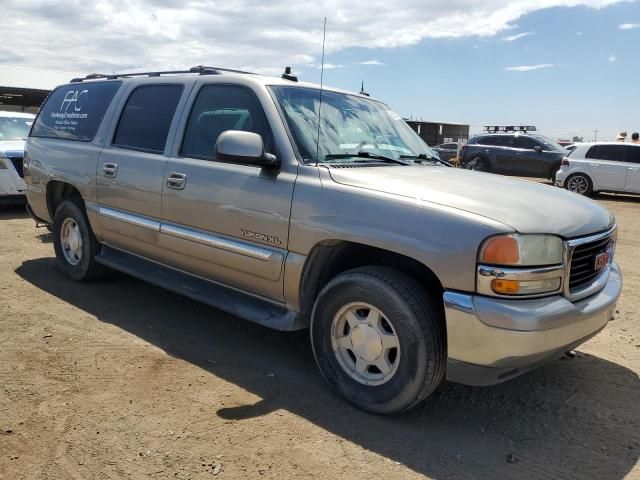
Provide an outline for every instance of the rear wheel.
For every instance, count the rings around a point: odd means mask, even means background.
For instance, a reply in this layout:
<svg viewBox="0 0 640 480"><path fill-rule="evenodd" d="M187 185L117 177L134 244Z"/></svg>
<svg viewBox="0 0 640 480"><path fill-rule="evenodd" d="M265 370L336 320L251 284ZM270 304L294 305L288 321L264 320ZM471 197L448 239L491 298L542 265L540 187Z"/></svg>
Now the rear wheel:
<svg viewBox="0 0 640 480"><path fill-rule="evenodd" d="M489 170L488 164L487 164L486 160L479 156L472 158L466 165L467 169L472 170L486 172Z"/></svg>
<svg viewBox="0 0 640 480"><path fill-rule="evenodd" d="M323 289L315 303L312 318L311 337L314 354L321 373L331 387L348 401L367 411L386 414L408 410L423 400L444 380L446 364L446 348L442 314L436 303L426 295L420 286L411 277L387 267L362 267L338 275Z"/></svg>
<svg viewBox="0 0 640 480"><path fill-rule="evenodd" d="M578 194L587 196L593 194L593 185L591 179L586 175L581 173L577 173L568 177L565 182L565 188L568 190Z"/></svg>
<svg viewBox="0 0 640 480"><path fill-rule="evenodd" d="M58 263L65 273L74 280L81 281L86 281L98 278L104 273L105 268L94 260L96 256L100 251L100 245L93 233L85 213L77 203L67 200L62 203L55 212L52 229L54 241L54 249Z"/></svg>

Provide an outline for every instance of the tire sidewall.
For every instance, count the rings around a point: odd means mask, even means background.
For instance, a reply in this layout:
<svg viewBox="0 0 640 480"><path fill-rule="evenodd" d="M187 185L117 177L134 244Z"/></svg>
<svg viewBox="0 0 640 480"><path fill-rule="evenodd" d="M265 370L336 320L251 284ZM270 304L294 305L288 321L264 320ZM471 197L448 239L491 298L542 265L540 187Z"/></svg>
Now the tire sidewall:
<svg viewBox="0 0 640 480"><path fill-rule="evenodd" d="M389 288L387 284L373 277L354 273L348 278L340 278L331 282L320 294L313 311L311 329L311 341L315 357L323 377L335 391L360 408L376 413L388 413L401 410L410 405L425 382L425 376L434 368L429 359L428 350L433 347L424 335L414 312L398 294ZM345 372L336 359L331 342L331 328L334 316L346 304L360 301L365 302L378 308L393 325L400 344L400 357L397 371L391 379L381 385L369 386L359 383Z"/></svg>
<svg viewBox="0 0 640 480"><path fill-rule="evenodd" d="M60 206L55 213L52 231L53 231L54 247L55 252L58 263L62 269L68 276L74 280L82 280L87 276L92 264L95 253L92 248L93 244L93 240L88 220L83 212L78 205L70 201L65 201ZM70 264L65 257L61 243L61 229L64 222L68 218L75 221L80 231L82 242L82 256L79 263L75 265Z"/></svg>
<svg viewBox="0 0 640 480"><path fill-rule="evenodd" d="M468 163L467 161L467 166L469 170L483 172L488 172L488 167L487 163L485 159L479 156L474 156Z"/></svg>

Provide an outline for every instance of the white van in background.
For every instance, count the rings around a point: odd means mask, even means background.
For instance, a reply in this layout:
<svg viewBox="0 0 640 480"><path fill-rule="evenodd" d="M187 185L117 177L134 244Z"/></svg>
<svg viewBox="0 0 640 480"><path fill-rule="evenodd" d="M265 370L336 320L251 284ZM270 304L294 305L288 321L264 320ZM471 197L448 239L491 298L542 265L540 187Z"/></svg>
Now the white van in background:
<svg viewBox="0 0 640 480"><path fill-rule="evenodd" d="M28 135L35 116L34 114L16 112L0 111L0 199L11 198L24 198L26 191L26 185L24 181L23 162L25 141Z"/></svg>

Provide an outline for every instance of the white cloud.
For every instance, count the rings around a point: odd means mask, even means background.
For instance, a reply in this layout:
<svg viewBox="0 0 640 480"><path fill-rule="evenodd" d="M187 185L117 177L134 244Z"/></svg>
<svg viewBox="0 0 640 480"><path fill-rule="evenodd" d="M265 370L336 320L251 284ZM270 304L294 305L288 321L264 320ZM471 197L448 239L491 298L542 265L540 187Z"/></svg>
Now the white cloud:
<svg viewBox="0 0 640 480"><path fill-rule="evenodd" d="M515 66L505 67L505 70L510 71L524 72L541 69L550 68L556 66L555 64L537 64L535 65L529 65Z"/></svg>
<svg viewBox="0 0 640 480"><path fill-rule="evenodd" d="M502 39L507 42L512 42L519 39L527 36L531 36L535 35L535 31L530 31L528 32L524 32L504 37Z"/></svg>
<svg viewBox="0 0 640 480"><path fill-rule="evenodd" d="M201 64L218 65L265 72L280 71L286 64L297 68L319 64L322 47L323 18L327 17L326 51L330 61L332 53L351 47L390 48L415 44L426 38L490 37L515 29L515 22L523 16L538 10L560 6L570 7L582 5L594 8L601 8L622 0L424 0L375 1L367 0L299 0L293 3L288 0L232 0L225 2L214 0L103 0L99 2L78 0L2 0L2 11L11 12L11 22L4 22L2 29L4 41L0 43L0 63L39 66L62 70L111 72L184 67Z"/></svg>
<svg viewBox="0 0 640 480"><path fill-rule="evenodd" d="M640 23L624 23L626 24L621 24L617 27L621 30L628 30L633 29L640 28Z"/></svg>
<svg viewBox="0 0 640 480"><path fill-rule="evenodd" d="M608 61L612 63L617 61L617 57L615 55L611 55L608 57Z"/></svg>
<svg viewBox="0 0 640 480"><path fill-rule="evenodd" d="M383 66L386 65L386 64L380 61L374 59L366 61L358 62L357 63L357 64L362 65L379 66Z"/></svg>
<svg viewBox="0 0 640 480"><path fill-rule="evenodd" d="M582 36L583 35L581 31L577 31L579 32L576 32L577 37L578 36Z"/></svg>
<svg viewBox="0 0 640 480"><path fill-rule="evenodd" d="M324 69L327 70L329 70L343 67L344 66L340 64L326 63L324 65ZM315 66L314 64L315 68L320 69L322 68L322 65L320 64L316 65Z"/></svg>

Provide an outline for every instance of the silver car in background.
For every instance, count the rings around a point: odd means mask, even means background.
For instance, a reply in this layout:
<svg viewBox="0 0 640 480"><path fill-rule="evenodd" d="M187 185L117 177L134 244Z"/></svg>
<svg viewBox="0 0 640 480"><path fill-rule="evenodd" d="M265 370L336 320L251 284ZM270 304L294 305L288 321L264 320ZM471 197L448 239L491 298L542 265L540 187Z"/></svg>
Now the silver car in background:
<svg viewBox="0 0 640 480"><path fill-rule="evenodd" d="M438 153L440 159L445 161L449 161L457 157L458 153L458 145L455 143L444 143L431 148Z"/></svg>
<svg viewBox="0 0 640 480"><path fill-rule="evenodd" d="M601 142L597 143L581 143L561 161L561 169L557 172L555 182L557 186L582 195L588 195L599 192L640 193L640 144L635 144L615 142Z"/></svg>

